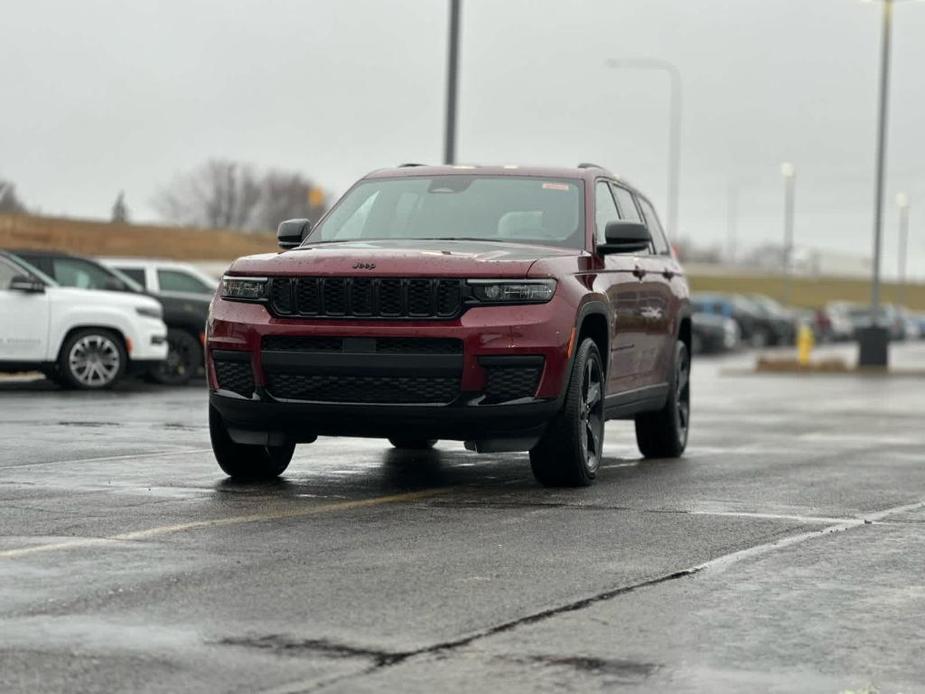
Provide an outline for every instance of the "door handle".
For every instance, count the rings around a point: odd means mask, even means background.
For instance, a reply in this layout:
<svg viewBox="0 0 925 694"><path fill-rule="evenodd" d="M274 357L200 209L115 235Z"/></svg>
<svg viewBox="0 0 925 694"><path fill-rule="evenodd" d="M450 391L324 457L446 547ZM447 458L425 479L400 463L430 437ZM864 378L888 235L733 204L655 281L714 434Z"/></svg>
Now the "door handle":
<svg viewBox="0 0 925 694"><path fill-rule="evenodd" d="M662 273L663 277L668 280L672 280L675 275L673 271L669 269L665 269Z"/></svg>
<svg viewBox="0 0 925 694"><path fill-rule="evenodd" d="M640 280L644 278L646 274L646 270L642 267L636 266L632 272L632 274Z"/></svg>

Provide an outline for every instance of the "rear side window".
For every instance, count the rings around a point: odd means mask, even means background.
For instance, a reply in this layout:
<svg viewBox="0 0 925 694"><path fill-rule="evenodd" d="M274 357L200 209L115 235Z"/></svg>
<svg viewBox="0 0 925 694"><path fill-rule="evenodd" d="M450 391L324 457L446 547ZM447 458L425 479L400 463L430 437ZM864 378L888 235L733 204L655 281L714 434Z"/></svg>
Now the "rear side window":
<svg viewBox="0 0 925 694"><path fill-rule="evenodd" d="M169 291L193 293L212 293L212 289L197 278L184 272L175 270L157 269L158 282L160 291Z"/></svg>
<svg viewBox="0 0 925 694"><path fill-rule="evenodd" d="M649 201L643 198L638 198L641 207L646 218L646 223L650 230L655 244L656 253L663 255L669 255L671 251L669 243L654 208Z"/></svg>
<svg viewBox="0 0 925 694"><path fill-rule="evenodd" d="M609 187L606 182L601 181L596 184L595 191L595 225L597 242L602 244L606 242L605 231L607 223L620 220L619 214Z"/></svg>
<svg viewBox="0 0 925 694"><path fill-rule="evenodd" d="M140 268L128 268L118 267L117 269L140 285L141 287L146 288L147 286L145 274L145 270Z"/></svg>

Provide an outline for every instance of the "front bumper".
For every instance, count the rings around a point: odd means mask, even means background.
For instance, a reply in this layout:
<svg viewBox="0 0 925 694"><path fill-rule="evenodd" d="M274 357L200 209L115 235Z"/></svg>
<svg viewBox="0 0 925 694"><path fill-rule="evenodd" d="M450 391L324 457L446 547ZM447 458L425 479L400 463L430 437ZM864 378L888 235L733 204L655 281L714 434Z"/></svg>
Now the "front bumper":
<svg viewBox="0 0 925 694"><path fill-rule="evenodd" d="M138 321L132 334L126 336L132 341L129 355L131 362L157 362L165 360L168 354L167 331L165 324L160 320L144 318Z"/></svg>
<svg viewBox="0 0 925 694"><path fill-rule="evenodd" d="M540 436L550 418L558 411L569 370L575 310L555 300L544 305L472 308L455 320L410 322L283 319L271 316L261 305L225 301L216 299L209 319L207 346L210 401L223 417L233 438L243 443L271 442L280 436L305 442L319 435L434 438L479 441L520 439L523 447ZM321 354L285 353L266 349L266 338L337 338L346 344L401 339L458 340L462 350L452 355ZM433 403L368 401L368 393L356 390L358 382L383 376L415 381L446 377L448 370L458 383L450 395ZM530 365L539 370L535 387L508 400L490 397L494 369ZM346 389L328 400L282 394L277 377L280 369L317 380L328 379L329 385ZM236 361L253 380L243 388L226 388L216 370L216 361L222 366ZM422 392L435 393L425 381Z"/></svg>
<svg viewBox="0 0 925 694"><path fill-rule="evenodd" d="M280 402L259 393L252 399L244 399L222 391L210 393L210 404L219 411L232 438L240 443L272 445L286 440L311 442L319 435L387 438L394 437L480 441L484 450L492 443L499 449L527 450L542 435L546 425L562 405L560 399L520 401L508 404L486 405L471 404L463 398L448 405L397 405L354 403L310 403Z"/></svg>

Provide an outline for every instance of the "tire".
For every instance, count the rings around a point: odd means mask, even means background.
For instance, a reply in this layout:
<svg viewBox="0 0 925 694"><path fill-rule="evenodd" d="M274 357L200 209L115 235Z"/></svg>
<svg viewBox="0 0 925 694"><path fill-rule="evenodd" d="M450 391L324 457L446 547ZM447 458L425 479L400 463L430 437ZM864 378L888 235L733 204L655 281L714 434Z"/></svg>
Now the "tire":
<svg viewBox="0 0 925 694"><path fill-rule="evenodd" d="M678 340L675 349L675 354L667 401L661 410L637 415L635 421L637 444L642 455L647 458L676 458L682 455L686 447L688 437L690 417L690 369L691 361L686 345Z"/></svg>
<svg viewBox="0 0 925 694"><path fill-rule="evenodd" d="M221 469L230 477L236 480L250 480L257 481L273 479L283 473L289 465L296 445L291 442L282 446L271 446L249 445L235 443L230 437L219 412L210 405L209 410L209 420L210 436L214 455Z"/></svg>
<svg viewBox="0 0 925 694"><path fill-rule="evenodd" d="M203 355L200 343L193 335L182 329L169 328L167 333L168 351L167 359L151 369L149 373L152 380L163 385L179 386L188 383L196 374L199 367L203 361Z"/></svg>
<svg viewBox="0 0 925 694"><path fill-rule="evenodd" d="M397 449L412 450L427 450L433 448L437 441L437 439L416 439L394 438L389 437L388 441Z"/></svg>
<svg viewBox="0 0 925 694"><path fill-rule="evenodd" d="M59 354L55 380L65 387L87 390L101 390L109 388L119 380L125 372L128 358L121 336L107 329L86 328L74 331L65 341Z"/></svg>
<svg viewBox="0 0 925 694"><path fill-rule="evenodd" d="M550 423L542 438L530 452L530 462L535 479L545 487L572 487L587 486L593 483L601 463L604 434L604 414L605 374L598 348L593 340L586 337L579 346L573 362L563 406Z"/></svg>

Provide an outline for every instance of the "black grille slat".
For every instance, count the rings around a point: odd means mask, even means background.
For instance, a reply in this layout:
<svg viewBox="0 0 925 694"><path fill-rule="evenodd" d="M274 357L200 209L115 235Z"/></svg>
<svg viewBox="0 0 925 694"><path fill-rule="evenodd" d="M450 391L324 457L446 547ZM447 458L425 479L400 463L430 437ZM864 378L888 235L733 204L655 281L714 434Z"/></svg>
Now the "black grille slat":
<svg viewBox="0 0 925 694"><path fill-rule="evenodd" d="M250 398L254 391L254 381L250 363L238 361L223 361L215 360L214 364L219 388L237 393Z"/></svg>
<svg viewBox="0 0 925 694"><path fill-rule="evenodd" d="M503 366L504 367L486 367L487 377L485 392L487 402L501 402L534 396L538 386L542 368L538 366L517 367Z"/></svg>
<svg viewBox="0 0 925 694"><path fill-rule="evenodd" d="M409 316L429 316L435 314L433 302L433 282L429 280L412 279L408 281L407 294L407 311Z"/></svg>
<svg viewBox="0 0 925 694"><path fill-rule="evenodd" d="M271 282L270 299L270 310L277 315L342 319L346 318L413 319L449 319L458 316L464 308L463 280L456 279L369 277L298 277L294 278L276 278Z"/></svg>
<svg viewBox="0 0 925 694"><path fill-rule="evenodd" d="M291 314L293 311L293 303L292 282L288 279L282 278L273 280L271 285L270 298L272 304L279 314Z"/></svg>
<svg viewBox="0 0 925 694"><path fill-rule="evenodd" d="M322 293L324 314L331 316L342 316L347 314L347 295L346 280L343 278L327 278L322 281Z"/></svg>
<svg viewBox="0 0 925 694"><path fill-rule="evenodd" d="M436 309L437 315L442 316L454 315L458 310L461 303L461 284L457 281L451 281L441 280L436 283Z"/></svg>
<svg viewBox="0 0 925 694"><path fill-rule="evenodd" d="M413 404L447 404L457 397L459 390L459 377L440 378L404 376L346 376L312 375L272 372L267 374L267 389L275 398L325 402L337 402Z"/></svg>
<svg viewBox="0 0 925 694"><path fill-rule="evenodd" d="M402 295L402 281L399 279L381 279L378 284L378 309L381 316L394 317L401 316L404 302Z"/></svg>
<svg viewBox="0 0 925 694"><path fill-rule="evenodd" d="M365 278L357 278L350 281L350 314L358 316L371 316L374 310L373 303L373 280Z"/></svg>
<svg viewBox="0 0 925 694"><path fill-rule="evenodd" d="M295 280L296 288L295 294L298 313L302 315L318 315L321 311L321 293L318 279L312 278L304 278Z"/></svg>

